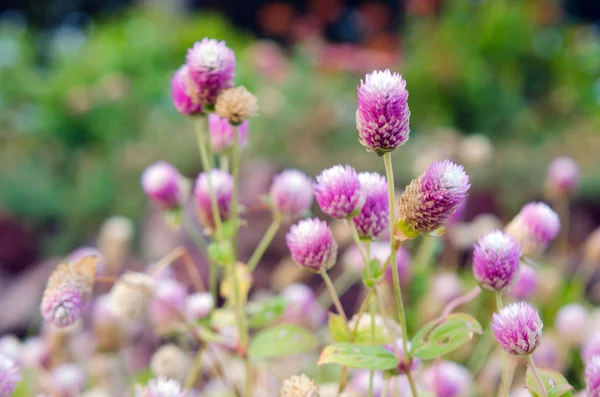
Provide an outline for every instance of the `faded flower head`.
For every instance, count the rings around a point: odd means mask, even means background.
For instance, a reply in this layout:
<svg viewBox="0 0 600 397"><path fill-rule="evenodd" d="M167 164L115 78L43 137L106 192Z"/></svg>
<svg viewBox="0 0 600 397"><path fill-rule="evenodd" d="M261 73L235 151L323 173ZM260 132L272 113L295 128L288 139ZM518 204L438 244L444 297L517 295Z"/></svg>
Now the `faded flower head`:
<svg viewBox="0 0 600 397"><path fill-rule="evenodd" d="M57 327L66 327L73 324L80 318L84 311L88 308L92 295L95 274L99 257L95 256L87 256L76 262L68 262L59 265L49 278L43 296L41 304L41 312L45 321Z"/></svg>
<svg viewBox="0 0 600 397"><path fill-rule="evenodd" d="M192 48L188 49L186 60L186 64L188 68L190 77L194 84L188 84L188 95L197 103L205 106L215 104L220 93L225 89L230 88L233 84L233 80L235 73L236 60L233 51L227 47L224 41L220 42L214 39L203 38L203 40L194 44Z"/></svg>
<svg viewBox="0 0 600 397"><path fill-rule="evenodd" d="M537 270L530 266L529 265L521 264L519 273L516 278L516 280L512 286L508 291L509 296L517 300L528 300L535 296L537 292L539 284L539 276Z"/></svg>
<svg viewBox="0 0 600 397"><path fill-rule="evenodd" d="M536 309L527 303L523 302L517 302L504 307L498 314L494 312L491 327L496 339L504 350L510 354L515 355L527 355L532 354L539 345L543 326L542 322Z"/></svg>
<svg viewBox="0 0 600 397"><path fill-rule="evenodd" d="M356 113L356 122L361 144L366 147L368 151L374 151L380 154L391 151L402 145L408 140L410 130L409 126L410 112L408 105L408 92L406 88L406 82L401 75L386 70L384 71L376 71L367 75L358 88L358 105Z"/></svg>
<svg viewBox="0 0 600 397"><path fill-rule="evenodd" d="M372 239L377 237L387 229L389 224L389 219L388 215L389 209L388 190L386 178L376 173L363 172L358 174L362 194L365 200L364 204L359 213L352 219L361 238Z"/></svg>
<svg viewBox="0 0 600 397"><path fill-rule="evenodd" d="M313 192L311 179L301 171L294 169L288 169L275 176L270 189L270 196L274 210L286 219L291 220L299 218L309 210L313 200Z"/></svg>
<svg viewBox="0 0 600 397"><path fill-rule="evenodd" d="M215 152L220 153L226 151L234 146L235 136L235 131L236 127L230 124L229 120L221 117L211 112L208 117L209 128L211 145ZM239 147L245 147L248 143L249 123L246 121L237 126L238 141Z"/></svg>
<svg viewBox="0 0 600 397"><path fill-rule="evenodd" d="M484 288L489 290L502 291L511 285L518 274L521 254L519 246L512 237L497 230L484 235L474 247L473 256L473 268L474 276L478 283Z"/></svg>
<svg viewBox="0 0 600 397"><path fill-rule="evenodd" d="M585 363L585 377L588 395L588 397L595 397L600 396L600 356L595 356Z"/></svg>
<svg viewBox="0 0 600 397"><path fill-rule="evenodd" d="M259 111L259 107L257 98L243 86L232 88L230 88L222 92L217 99L215 111L217 115L227 120L232 124L237 126L258 115Z"/></svg>
<svg viewBox="0 0 600 397"><path fill-rule="evenodd" d="M557 313L555 320L555 329L563 342L570 346L579 346L582 344L586 337L590 327L590 315L583 305L576 303L564 305Z"/></svg>
<svg viewBox="0 0 600 397"><path fill-rule="evenodd" d="M233 177L229 174L218 169L212 169L209 174L202 172L197 178L194 190L194 197L196 205L197 214L200 222L204 227L211 229L215 228L215 221L213 218L210 194L211 188L214 193L217 203L219 214L222 220L228 219L231 211L231 203L234 184ZM209 184L209 176L210 174L210 187Z"/></svg>
<svg viewBox="0 0 600 397"><path fill-rule="evenodd" d="M280 394L281 397L319 397L319 389L317 385L309 378L303 374L299 376L294 376L284 381Z"/></svg>
<svg viewBox="0 0 600 397"><path fill-rule="evenodd" d="M151 359L150 368L155 375L183 381L189 369L190 364L190 360L186 353L174 344L169 344L161 347L155 352Z"/></svg>
<svg viewBox="0 0 600 397"><path fill-rule="evenodd" d="M211 313L214 308L215 304L214 300L212 296L209 292L200 292L188 296L185 302L185 314L188 321L193 322L199 319L205 318Z"/></svg>
<svg viewBox="0 0 600 397"><path fill-rule="evenodd" d="M556 157L550 164L547 171L547 176L546 185L547 191L550 197L556 198L569 197L576 189L579 182L579 167L576 161L568 157Z"/></svg>
<svg viewBox="0 0 600 397"><path fill-rule="evenodd" d="M4 397L8 397L12 395L16 388L22 377L18 366L16 362L12 359L4 355L0 355L0 396Z"/></svg>
<svg viewBox="0 0 600 397"><path fill-rule="evenodd" d="M523 255L537 254L543 251L556 236L560 229L560 220L557 214L547 204L540 202L533 202L525 205L521 210L505 228L506 233L510 235L520 244Z"/></svg>
<svg viewBox="0 0 600 397"><path fill-rule="evenodd" d="M192 115L202 113L203 109L201 104L195 103L188 93L190 91L188 87L189 84L196 84L190 79L189 72L187 65L182 65L174 74L171 80L171 94L174 106L179 112L185 115Z"/></svg>
<svg viewBox="0 0 600 397"><path fill-rule="evenodd" d="M174 166L164 161L160 161L151 165L144 170L141 179L141 185L146 195L161 209L172 209L180 207L189 196L189 187L187 181L178 171Z"/></svg>
<svg viewBox="0 0 600 397"><path fill-rule="evenodd" d="M302 220L291 227L289 232L286 236L287 245L295 262L306 269L317 272L323 270L329 270L335 263L337 255L337 244L327 223L316 218Z"/></svg>
<svg viewBox="0 0 600 397"><path fill-rule="evenodd" d="M432 392L437 397L462 397L471 396L473 389L473 377L467 368L453 362L447 361L440 361L435 363L425 371L423 378L423 382L426 388Z"/></svg>
<svg viewBox="0 0 600 397"><path fill-rule="evenodd" d="M424 174L413 180L401 196L399 202L399 215L401 220L414 231L423 234L429 234L444 226L459 204L466 198L469 187L469 178L465 173L463 167L446 160L442 162L433 162Z"/></svg>
<svg viewBox="0 0 600 397"><path fill-rule="evenodd" d="M344 219L356 214L362 207L364 203L364 197L362 193L360 181L356 172L353 168L347 165L345 166L337 165L325 170L321 174L317 176L316 181L313 185L316 200L323 212L337 219Z"/></svg>
<svg viewBox="0 0 600 397"><path fill-rule="evenodd" d="M143 316L152 297L152 293L154 286L154 282L150 276L142 273L133 272L129 272L122 275L113 286L111 293L112 308L116 317L122 320L134 320Z"/></svg>
<svg viewBox="0 0 600 397"><path fill-rule="evenodd" d="M159 377L149 380L145 388L138 388L135 394L135 397L185 397L187 393L186 392L178 381L164 377Z"/></svg>

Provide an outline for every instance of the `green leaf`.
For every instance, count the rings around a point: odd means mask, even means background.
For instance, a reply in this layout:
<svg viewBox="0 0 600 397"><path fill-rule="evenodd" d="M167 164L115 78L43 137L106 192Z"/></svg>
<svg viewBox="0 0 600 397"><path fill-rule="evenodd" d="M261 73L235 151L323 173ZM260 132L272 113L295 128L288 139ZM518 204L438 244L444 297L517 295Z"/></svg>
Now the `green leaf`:
<svg viewBox="0 0 600 397"><path fill-rule="evenodd" d="M374 336L370 326L358 329L355 335L354 340L355 344L372 345L379 345L388 344L392 343L392 339L388 332L386 327L382 324L375 323Z"/></svg>
<svg viewBox="0 0 600 397"><path fill-rule="evenodd" d="M281 317L285 310L288 302L282 297L275 297L262 302L253 302L248 304L246 309L249 317L249 326L252 328L264 327L272 323Z"/></svg>
<svg viewBox="0 0 600 397"><path fill-rule="evenodd" d="M464 313L453 313L448 316L442 321L438 320L434 320L426 324L415 336L411 342L412 356L424 359L432 359L446 354L458 348L472 339L473 333L481 334L483 330L481 326L475 318L468 314Z"/></svg>
<svg viewBox="0 0 600 397"><path fill-rule="evenodd" d="M365 284L369 289L375 287L379 280L383 277L383 273L381 270L381 265L380 261L376 259L371 259L363 269L363 280Z"/></svg>
<svg viewBox="0 0 600 397"><path fill-rule="evenodd" d="M249 350L249 357L253 359L263 359L280 357L310 351L318 346L318 340L312 332L299 326L290 324L282 324L262 331L255 335L251 342Z"/></svg>
<svg viewBox="0 0 600 397"><path fill-rule="evenodd" d="M546 393L548 397L568 397L573 396L573 387L568 382L563 375L557 372L548 370L538 370L543 384L546 389ZM526 385L533 397L541 397L545 394L539 388L534 375L529 366L528 368L526 378Z"/></svg>
<svg viewBox="0 0 600 397"><path fill-rule="evenodd" d="M399 363L394 354L389 350L381 346L373 346L345 343L328 345L322 352L319 358L318 365L329 364L337 364L353 368L376 370L388 370L396 367Z"/></svg>
<svg viewBox="0 0 600 397"><path fill-rule="evenodd" d="M420 234L413 229L407 224L403 220L399 219L396 223L394 227L393 234L397 241L403 241L415 238Z"/></svg>
<svg viewBox="0 0 600 397"><path fill-rule="evenodd" d="M350 342L351 338L348 333L344 318L340 315L329 312L329 316L328 325L330 336L333 341L337 343L346 342Z"/></svg>

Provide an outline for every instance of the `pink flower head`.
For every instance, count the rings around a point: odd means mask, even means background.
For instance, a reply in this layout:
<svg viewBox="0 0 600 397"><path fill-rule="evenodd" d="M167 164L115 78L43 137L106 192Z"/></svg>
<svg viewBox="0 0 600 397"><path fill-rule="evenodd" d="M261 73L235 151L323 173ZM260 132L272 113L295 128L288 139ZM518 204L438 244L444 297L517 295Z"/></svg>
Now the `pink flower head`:
<svg viewBox="0 0 600 397"><path fill-rule="evenodd" d="M409 361L406 356L403 345L403 341L402 338L398 338L395 343L396 347L395 349L393 345L387 345L386 348L394 353L399 362L397 369L397 374L405 374L408 372L416 370L419 364L420 360L414 357ZM411 347L410 342L407 342L407 348L410 353Z"/></svg>
<svg viewBox="0 0 600 397"><path fill-rule="evenodd" d="M151 165L144 170L141 179L141 184L144 191L148 198L156 204L160 209L172 209L180 207L189 195L186 181L184 177L180 175L177 169L169 163L163 161L159 161Z"/></svg>
<svg viewBox="0 0 600 397"><path fill-rule="evenodd" d="M567 157L556 157L550 164L547 171L547 178L546 183L548 191L551 195L558 197L563 197L568 196L574 192L578 185L579 181L579 166L574 159Z"/></svg>
<svg viewBox="0 0 600 397"><path fill-rule="evenodd" d="M214 113L211 113L208 117L210 136L210 142L215 152L220 153L225 151L233 147L235 138L235 128L237 128L238 140L239 147L244 147L248 145L249 122L245 121L236 127L230 124L229 120L221 117Z"/></svg>
<svg viewBox="0 0 600 397"><path fill-rule="evenodd" d="M326 317L326 312L320 305L313 290L304 284L295 283L286 287L282 292L282 296L286 300L287 304L285 311L282 318L285 322L294 323L308 326L312 329L315 329L322 325Z"/></svg>
<svg viewBox="0 0 600 397"><path fill-rule="evenodd" d="M213 169L210 173L210 180L216 199L220 217L223 221L229 218L231 209L231 202L234 184L233 177L229 174L218 169ZM210 195L209 182L208 174L202 172L197 178L194 191L194 195L198 217L202 225L212 229L215 225L215 220L213 219Z"/></svg>
<svg viewBox="0 0 600 397"><path fill-rule="evenodd" d="M22 377L18 366L14 360L3 355L0 355L0 396L4 397L8 397L12 395L16 388Z"/></svg>
<svg viewBox="0 0 600 397"><path fill-rule="evenodd" d="M220 42L214 39L205 38L201 41L196 43L188 51L186 59L186 63L189 69L189 73L196 86L192 92L188 92L195 102L204 106L209 105L214 105L218 96L222 90L232 87L235 74L236 59L233 51L227 47L224 41Z"/></svg>
<svg viewBox="0 0 600 397"><path fill-rule="evenodd" d="M465 173L463 167L446 160L442 162L434 161L421 176L411 182L399 199L399 215L404 222L415 231L422 234L428 234L444 226L457 207L467 196L467 192L470 186L468 177Z"/></svg>
<svg viewBox="0 0 600 397"><path fill-rule="evenodd" d="M423 378L424 386L433 393L437 397L465 397L471 395L473 388L473 378L471 374L465 367L450 361L441 361L434 364L425 371Z"/></svg>
<svg viewBox="0 0 600 397"><path fill-rule="evenodd" d="M317 178L313 186L316 199L322 211L331 216L338 219L344 219L356 214L362 207L364 203L364 198L361 189L360 181L356 172L353 168L347 165L345 166L337 165L323 171Z"/></svg>
<svg viewBox="0 0 600 397"><path fill-rule="evenodd" d="M152 322L158 329L168 329L172 324L181 320L180 315L183 312L187 295L187 289L185 285L173 279L165 279L156 283L149 311Z"/></svg>
<svg viewBox="0 0 600 397"><path fill-rule="evenodd" d="M585 377L587 388L588 396L593 397L600 396L600 356L595 356L585 363Z"/></svg>
<svg viewBox="0 0 600 397"><path fill-rule="evenodd" d="M491 326L496 339L504 350L510 354L515 355L528 355L533 353L540 343L542 332L543 324L536 309L525 302L516 302L505 307L498 313L494 313Z"/></svg>
<svg viewBox="0 0 600 397"><path fill-rule="evenodd" d="M302 172L295 169L289 169L282 172L274 177L270 190L270 196L274 210L288 220L293 220L299 218L309 210L313 201L313 192L311 179Z"/></svg>
<svg viewBox="0 0 600 397"><path fill-rule="evenodd" d="M187 392L182 388L180 383L173 379L162 377L158 377L149 381L145 388L137 391L135 395L137 397L185 397Z"/></svg>
<svg viewBox="0 0 600 397"><path fill-rule="evenodd" d="M585 341L582 348L581 352L581 356L584 362L588 362L595 356L600 356L600 334L596 333L592 333Z"/></svg>
<svg viewBox="0 0 600 397"><path fill-rule="evenodd" d="M386 178L376 173L369 173L366 172L357 174L360 182L361 192L365 201L358 215L352 219L361 238L372 239L377 237L388 228L389 222L388 212L389 212L388 188Z"/></svg>
<svg viewBox="0 0 600 397"><path fill-rule="evenodd" d="M485 289L492 290L501 291L509 287L516 277L519 271L520 260L521 254L519 246L512 237L497 230L491 232L480 238L478 244L474 245L473 260L473 268L474 276L478 283Z"/></svg>
<svg viewBox="0 0 600 397"><path fill-rule="evenodd" d="M202 113L203 109L201 104L195 103L192 98L188 95L189 89L188 87L192 82L189 75L189 71L187 65L182 65L174 74L171 80L171 94L174 106L181 114L188 115L192 115Z"/></svg>
<svg viewBox="0 0 600 397"><path fill-rule="evenodd" d="M406 88L406 82L401 75L386 70L384 71L376 71L367 75L358 88L358 105L356 113L356 122L361 144L366 147L368 151L374 151L380 154L391 151L402 145L408 140L410 130L409 126L410 112L408 105L408 92Z"/></svg>
<svg viewBox="0 0 600 397"><path fill-rule="evenodd" d="M590 320L590 315L583 305L576 303L564 305L557 313L555 320L555 328L562 341L568 345L573 346L580 346L583 342L589 330Z"/></svg>
<svg viewBox="0 0 600 397"><path fill-rule="evenodd" d="M528 300L535 296L537 292L539 284L539 276L537 271L529 265L521 264L519 273L516 277L516 280L508 292L508 295L517 300Z"/></svg>
<svg viewBox="0 0 600 397"><path fill-rule="evenodd" d="M291 252L292 257L295 262L306 269L316 272L323 270L329 270L335 263L337 255L337 244L333 237L332 232L327 223L316 218L302 220L291 227L289 232L286 236L287 245Z"/></svg>
<svg viewBox="0 0 600 397"><path fill-rule="evenodd" d="M214 300L211 294L207 292L200 292L191 295L187 297L185 304L185 314L187 319L192 322L207 317L211 313L214 308L215 304Z"/></svg>
<svg viewBox="0 0 600 397"><path fill-rule="evenodd" d="M557 214L547 204L540 202L533 202L525 205L513 220L507 225L505 230L507 234L511 235L520 245L524 255L541 253L548 245L556 236L560 229L560 220Z"/></svg>
<svg viewBox="0 0 600 397"><path fill-rule="evenodd" d="M51 294L45 294L42 301L41 312L44 320L58 327L66 327L76 322L87 308L91 296L89 295L88 286L80 283L76 278L70 282L64 282L61 286L54 288Z"/></svg>

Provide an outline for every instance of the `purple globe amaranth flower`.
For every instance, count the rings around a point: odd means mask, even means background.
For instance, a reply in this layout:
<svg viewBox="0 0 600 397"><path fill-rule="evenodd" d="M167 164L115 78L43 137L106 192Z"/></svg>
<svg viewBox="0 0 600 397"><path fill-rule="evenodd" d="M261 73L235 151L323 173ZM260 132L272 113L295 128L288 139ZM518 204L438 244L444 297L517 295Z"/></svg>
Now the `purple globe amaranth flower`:
<svg viewBox="0 0 600 397"><path fill-rule="evenodd" d="M547 171L546 189L549 195L554 198L562 198L570 196L577 188L579 181L579 167L576 161L568 157L556 157L550 164Z"/></svg>
<svg viewBox="0 0 600 397"><path fill-rule="evenodd" d="M494 313L491 324L492 330L496 339L504 350L510 354L515 355L527 355L532 354L539 345L542 333L543 324L536 309L525 302L516 302L505 307L498 313Z"/></svg>
<svg viewBox="0 0 600 397"><path fill-rule="evenodd" d="M189 75L189 71L187 65L182 65L174 74L171 80L171 94L174 106L179 112L185 115L193 115L202 113L203 109L201 104L195 103L192 98L188 94L190 84L194 84Z"/></svg>
<svg viewBox="0 0 600 397"><path fill-rule="evenodd" d="M8 397L12 395L16 388L22 377L18 366L16 362L12 359L4 355L0 355L0 396L4 397Z"/></svg>
<svg viewBox="0 0 600 397"><path fill-rule="evenodd" d="M408 105L408 92L406 88L406 82L401 75L386 70L384 71L376 71L367 75L358 88L358 105L356 113L356 123L359 134L359 142L369 150L381 154L392 151L403 144L408 140L410 130L409 126L410 112Z"/></svg>
<svg viewBox="0 0 600 397"><path fill-rule="evenodd" d="M473 386L473 377L467 368L453 362L447 361L439 361L427 369L423 375L423 381L424 385L429 391L433 392L436 397L465 397L472 394Z"/></svg>
<svg viewBox="0 0 600 397"><path fill-rule="evenodd" d="M313 185L316 200L323 212L337 219L344 219L357 214L361 209L364 203L364 197L362 193L360 181L356 172L353 168L347 165L345 166L337 165L325 170L317 176L316 181Z"/></svg>
<svg viewBox="0 0 600 397"><path fill-rule="evenodd" d="M186 61L189 70L189 74L195 85L194 87L189 87L188 95L193 98L194 102L206 106L215 104L218 96L222 90L232 87L235 74L236 59L233 51L227 47L224 41L220 42L214 39L205 38L201 41L196 43L188 50Z"/></svg>
<svg viewBox="0 0 600 397"><path fill-rule="evenodd" d="M187 392L183 389L178 381L164 377L160 377L149 380L145 388L138 388L135 394L135 397L185 397Z"/></svg>
<svg viewBox="0 0 600 397"><path fill-rule="evenodd" d="M404 224L414 232L422 234L429 234L444 226L457 207L467 196L467 192L470 186L468 177L465 173L463 167L446 160L442 162L434 161L423 174L411 182L401 196L399 202L399 215ZM398 235L396 230L397 238L402 239L407 236Z"/></svg>
<svg viewBox="0 0 600 397"><path fill-rule="evenodd" d="M197 178L194 190L194 197L196 205L197 214L200 222L204 227L211 229L215 228L215 220L213 217L211 200L210 195L211 188L215 196L219 214L221 220L225 220L230 217L232 196L234 184L233 177L229 174L223 171L216 169L210 170L210 179L207 173L201 173Z"/></svg>
<svg viewBox="0 0 600 397"><path fill-rule="evenodd" d="M473 270L476 281L484 288L489 290L502 291L511 285L515 279L519 271L520 260L521 254L519 246L512 237L497 230L491 232L480 238L478 244L474 245L473 258Z"/></svg>
<svg viewBox="0 0 600 397"><path fill-rule="evenodd" d="M316 272L324 270L329 270L335 263L337 255L337 244L333 237L332 232L327 223L316 218L302 220L291 227L289 232L286 236L287 245L290 250L293 260L301 266L309 270Z"/></svg>
<svg viewBox="0 0 600 397"><path fill-rule="evenodd" d="M387 182L386 178L376 173L366 173L358 173L358 177L361 188L361 193L364 197L365 201L359 213L352 220L356 227L359 237L366 239L372 239L377 237L388 228L389 222L389 206Z"/></svg>
<svg viewBox="0 0 600 397"><path fill-rule="evenodd" d="M535 296L537 292L539 284L539 276L536 270L529 265L521 264L519 273L517 276L515 281L508 291L508 295L517 300L528 300Z"/></svg>
<svg viewBox="0 0 600 397"><path fill-rule="evenodd" d="M316 329L323 324L326 318L326 311L321 307L313 290L304 284L295 283L286 287L281 294L287 303L282 319L285 323L294 323L308 326L312 329Z"/></svg>
<svg viewBox="0 0 600 397"><path fill-rule="evenodd" d="M563 342L570 346L580 346L586 338L591 321L589 313L583 305L576 303L568 304L560 308L556 315L555 322L555 329Z"/></svg>
<svg viewBox="0 0 600 397"><path fill-rule="evenodd" d="M386 348L394 353L399 362L396 369L398 374L405 374L412 371L416 370L420 362L419 358L413 358L409 360L407 358L404 350L404 346L402 338L397 338L395 342L395 347L392 345L385 345ZM407 349L410 353L411 347L410 342L407 342Z"/></svg>
<svg viewBox="0 0 600 397"><path fill-rule="evenodd" d="M271 203L275 212L287 220L294 220L301 217L310 210L313 200L313 196L312 181L307 175L300 171L295 169L289 169L282 172L274 177L270 190L270 195Z"/></svg>
<svg viewBox="0 0 600 397"><path fill-rule="evenodd" d="M178 171L175 167L168 163L163 161L159 161L146 168L143 173L141 179L141 185L146 195L161 209L172 209L179 208L187 199L189 195L189 186L187 181Z"/></svg>
<svg viewBox="0 0 600 397"><path fill-rule="evenodd" d="M210 136L210 142L215 152L220 153L225 151L233 147L235 138L235 128L237 128L238 140L239 147L244 147L248 145L249 122L245 121L236 127L230 124L229 120L221 117L211 112L208 117Z"/></svg>
<svg viewBox="0 0 600 397"><path fill-rule="evenodd" d="M586 396L590 397L596 397L600 396L600 356L595 356L585 363L585 377L588 395Z"/></svg>
<svg viewBox="0 0 600 397"><path fill-rule="evenodd" d="M584 362L590 361L594 356L600 356L600 334L596 333L592 333L585 341L581 350L581 356Z"/></svg>
<svg viewBox="0 0 600 397"><path fill-rule="evenodd" d="M513 237L520 245L523 255L537 254L541 253L556 236L560 229L560 220L557 214L547 204L540 202L533 202L525 205L521 210L505 228L505 232Z"/></svg>

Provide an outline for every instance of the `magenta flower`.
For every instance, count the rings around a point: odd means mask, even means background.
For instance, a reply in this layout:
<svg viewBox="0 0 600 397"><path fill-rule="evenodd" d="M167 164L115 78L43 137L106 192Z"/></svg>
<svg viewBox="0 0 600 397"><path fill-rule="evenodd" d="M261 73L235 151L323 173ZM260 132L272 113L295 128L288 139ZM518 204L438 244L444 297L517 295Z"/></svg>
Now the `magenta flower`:
<svg viewBox="0 0 600 397"><path fill-rule="evenodd" d="M595 356L600 356L600 334L596 333L592 333L585 341L582 348L581 352L581 356L584 362L588 362Z"/></svg>
<svg viewBox="0 0 600 397"><path fill-rule="evenodd" d="M595 356L585 363L585 377L588 395L590 397L595 397L600 396L600 356Z"/></svg>
<svg viewBox="0 0 600 397"><path fill-rule="evenodd" d="M359 213L352 219L361 238L369 239L373 239L377 237L388 228L389 223L389 219L388 215L389 209L388 190L386 178L376 173L369 173L366 172L357 174L361 188L361 193L366 200Z"/></svg>
<svg viewBox="0 0 600 397"><path fill-rule="evenodd" d="M381 154L392 151L403 144L408 140L410 130L409 126L410 112L408 105L408 92L406 88L406 82L401 75L387 71L376 71L367 75L358 88L358 105L356 113L356 122L359 135L359 142L369 150Z"/></svg>
<svg viewBox="0 0 600 397"><path fill-rule="evenodd" d="M414 231L423 234L428 234L434 232L445 224L461 202L466 198L469 187L469 178L465 173L463 167L446 160L442 162L433 162L424 174L413 180L401 196L399 202L399 214L402 221Z"/></svg>
<svg viewBox="0 0 600 397"><path fill-rule="evenodd" d="M521 210L505 228L506 233L512 236L520 245L524 255L535 254L542 252L556 236L560 229L560 220L557 214L547 204L540 202L532 202L524 206Z"/></svg>
<svg viewBox="0 0 600 397"><path fill-rule="evenodd" d="M222 90L232 87L235 74L236 59L232 50L226 46L224 41L219 42L214 39L205 38L201 41L195 43L193 47L188 50L186 61L191 79L194 81L195 85L189 93L195 102L204 106L209 105L214 105L218 96Z"/></svg>
<svg viewBox="0 0 600 397"><path fill-rule="evenodd" d="M491 232L480 238L478 244L475 244L473 254L473 270L476 281L484 288L490 290L502 291L508 287L515 279L518 274L521 254L519 246L512 237L497 230Z"/></svg>
<svg viewBox="0 0 600 397"><path fill-rule="evenodd" d="M223 171L216 169L212 169L210 175L210 179L213 191L215 195L220 216L222 220L228 219L231 211L231 202L234 184L233 177L229 174ZM201 173L197 178L194 190L194 195L198 217L202 225L212 230L216 224L213 218L210 195L209 182L209 176L205 173Z"/></svg>
<svg viewBox="0 0 600 397"><path fill-rule="evenodd" d="M547 171L547 178L546 183L548 191L552 196L559 197L567 197L575 191L579 182L579 167L576 161L568 157L556 157L550 164Z"/></svg>
<svg viewBox="0 0 600 397"><path fill-rule="evenodd" d="M331 216L338 219L344 219L357 214L364 204L364 198L361 189L360 181L356 172L353 168L347 165L345 166L337 165L325 170L317 176L316 181L313 185L315 197L322 211Z"/></svg>
<svg viewBox="0 0 600 397"><path fill-rule="evenodd" d="M306 219L291 227L289 232L286 236L287 245L295 262L306 269L316 272L323 270L329 270L335 263L337 255L337 244L333 237L331 230L325 221L314 218L312 219Z"/></svg>
<svg viewBox="0 0 600 397"><path fill-rule="evenodd" d="M180 207L189 195L187 183L184 177L180 175L177 169L169 163L163 161L159 161L146 168L143 173L141 179L141 184L144 191L148 198L157 205L160 209L174 209Z"/></svg>
<svg viewBox="0 0 600 397"><path fill-rule="evenodd" d="M220 153L225 151L233 147L235 138L235 128L237 128L239 147L244 147L248 145L249 122L245 121L236 127L230 124L229 120L221 117L213 113L211 113L208 117L211 144L215 152Z"/></svg>
<svg viewBox="0 0 600 397"><path fill-rule="evenodd" d="M274 177L270 190L270 197L272 201L273 209L287 220L294 220L301 217L310 210L313 200L313 192L311 179L302 172L294 169L289 169L282 172Z"/></svg>
<svg viewBox="0 0 600 397"><path fill-rule="evenodd" d="M492 318L491 327L496 339L504 350L510 354L515 355L528 355L533 353L540 343L543 325L538 313L532 306L525 302L516 302L505 307L498 313L494 313Z"/></svg>
<svg viewBox="0 0 600 397"><path fill-rule="evenodd" d="M508 291L508 295L517 300L528 300L535 296L537 292L539 284L539 277L537 271L532 267L527 265L521 264L519 273L516 278L516 280L512 286Z"/></svg>
<svg viewBox="0 0 600 397"><path fill-rule="evenodd" d="M187 392L182 388L180 383L176 380L163 377L159 377L154 379L149 380L145 388L136 390L135 397L185 397Z"/></svg>
<svg viewBox="0 0 600 397"><path fill-rule="evenodd" d="M196 104L188 94L189 90L189 85L194 83L190 80L189 71L187 65L182 65L174 74L171 80L171 94L174 106L179 112L185 115L193 115L202 113L203 109L201 104Z"/></svg>
<svg viewBox="0 0 600 397"><path fill-rule="evenodd" d="M412 371L416 370L419 364L420 360L417 358L407 359L403 346L403 342L402 338L397 338L396 343L395 341L396 348L392 345L385 345L386 348L394 353L399 362L397 369L397 374L405 374ZM410 353L411 347L410 342L407 342L407 349Z"/></svg>
<svg viewBox="0 0 600 397"><path fill-rule="evenodd" d="M424 385L429 391L433 392L436 397L465 397L471 395L473 388L473 378L471 374L465 367L450 361L442 361L435 363L424 372L423 381Z"/></svg>
<svg viewBox="0 0 600 397"><path fill-rule="evenodd" d="M8 397L12 395L16 388L22 377L18 366L14 360L10 358L0 354L0 396L4 397Z"/></svg>

